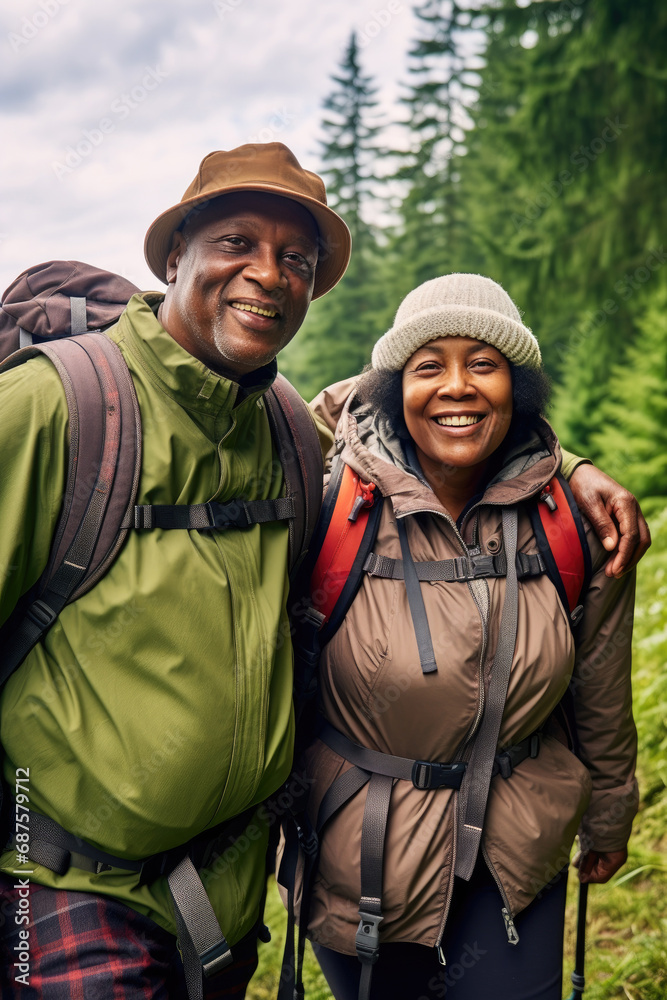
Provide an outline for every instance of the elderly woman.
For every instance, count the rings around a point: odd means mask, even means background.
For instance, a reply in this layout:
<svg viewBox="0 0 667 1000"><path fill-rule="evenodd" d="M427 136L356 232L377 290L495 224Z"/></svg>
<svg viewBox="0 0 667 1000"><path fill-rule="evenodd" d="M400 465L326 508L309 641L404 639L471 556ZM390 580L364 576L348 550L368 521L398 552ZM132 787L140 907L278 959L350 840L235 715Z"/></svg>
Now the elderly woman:
<svg viewBox="0 0 667 1000"><path fill-rule="evenodd" d="M315 403L323 417L342 410L336 432L341 459L384 497L373 553L351 607L320 658L321 731L305 756L311 785L308 815L320 838L319 853L302 916L335 1000L453 997L457 1000L561 1000L562 941L568 857L577 831L581 840L580 879L603 883L623 864L638 796L634 776L636 737L631 708L630 647L634 578L605 575L606 552L587 525L581 544L591 552L591 581L572 617L538 554L536 512L561 464L561 446L542 414L549 395L537 341L502 287L479 275L451 274L425 283L405 297L392 328L375 345L371 370L359 379L324 391ZM448 572L458 557L502 555L478 574Z"/></svg>

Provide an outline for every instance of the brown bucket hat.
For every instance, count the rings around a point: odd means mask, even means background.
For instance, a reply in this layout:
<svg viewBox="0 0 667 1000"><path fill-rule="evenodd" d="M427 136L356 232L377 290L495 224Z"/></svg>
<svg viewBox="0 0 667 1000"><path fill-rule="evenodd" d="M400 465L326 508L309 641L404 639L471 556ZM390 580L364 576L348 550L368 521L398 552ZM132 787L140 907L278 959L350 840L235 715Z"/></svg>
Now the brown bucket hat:
<svg viewBox="0 0 667 1000"><path fill-rule="evenodd" d="M179 203L160 215L147 230L144 249L146 259L151 270L161 281L166 282L166 267L173 236L193 209L221 195L239 191L261 191L286 197L304 206L314 218L319 229L320 243L313 298L321 297L338 282L346 270L351 250L350 232L342 219L327 206L324 183L317 174L303 169L292 152L281 142L248 144L228 151L215 151L205 157L194 180L187 189Z"/></svg>

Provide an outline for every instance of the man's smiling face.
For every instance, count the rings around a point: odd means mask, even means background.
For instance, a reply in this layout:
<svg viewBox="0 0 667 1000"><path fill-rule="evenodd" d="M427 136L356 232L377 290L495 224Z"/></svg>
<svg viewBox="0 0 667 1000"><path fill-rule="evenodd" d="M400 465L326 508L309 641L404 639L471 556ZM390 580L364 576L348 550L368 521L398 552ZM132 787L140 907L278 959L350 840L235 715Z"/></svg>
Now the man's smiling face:
<svg viewBox="0 0 667 1000"><path fill-rule="evenodd" d="M318 250L318 230L312 215L298 203L289 199L262 192L240 192L222 196L199 214L194 214L181 232L176 233L167 266L169 287L159 315L162 325L181 346L216 372L236 379L270 362L293 337L303 322L312 296Z"/></svg>

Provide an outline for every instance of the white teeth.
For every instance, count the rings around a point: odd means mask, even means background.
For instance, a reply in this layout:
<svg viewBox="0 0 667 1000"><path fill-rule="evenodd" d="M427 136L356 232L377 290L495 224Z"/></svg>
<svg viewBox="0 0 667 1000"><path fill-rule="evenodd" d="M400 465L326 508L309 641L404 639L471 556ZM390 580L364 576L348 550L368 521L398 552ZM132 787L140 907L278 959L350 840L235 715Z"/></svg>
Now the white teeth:
<svg viewBox="0 0 667 1000"><path fill-rule="evenodd" d="M437 417L435 418L437 423L443 426L466 426L474 424L478 422L482 419L481 415L465 415L463 416L453 416Z"/></svg>
<svg viewBox="0 0 667 1000"><path fill-rule="evenodd" d="M264 309L256 306L238 302L232 302L231 304L233 308L254 313L272 318L277 315L277 311Z"/></svg>

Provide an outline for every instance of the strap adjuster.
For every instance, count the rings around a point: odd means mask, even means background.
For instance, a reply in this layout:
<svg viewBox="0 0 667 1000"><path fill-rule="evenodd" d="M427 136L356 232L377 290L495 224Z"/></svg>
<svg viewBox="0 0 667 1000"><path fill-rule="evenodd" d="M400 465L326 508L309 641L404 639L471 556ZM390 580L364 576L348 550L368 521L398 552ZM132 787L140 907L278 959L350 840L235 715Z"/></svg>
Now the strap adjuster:
<svg viewBox="0 0 667 1000"><path fill-rule="evenodd" d="M583 617L584 612L584 608L581 604L576 606L570 614L570 619L573 626L577 626L581 621Z"/></svg>
<svg viewBox="0 0 667 1000"><path fill-rule="evenodd" d="M464 582L471 578L472 566L471 559L466 556L455 557L453 561L454 565L454 578L456 582Z"/></svg>
<svg viewBox="0 0 667 1000"><path fill-rule="evenodd" d="M529 756L532 760L538 757L540 750L540 731L532 733L529 739Z"/></svg>
<svg viewBox="0 0 667 1000"><path fill-rule="evenodd" d="M539 756L540 748L541 734L539 730L527 737L518 744L510 747L495 756L493 774L499 773L505 779L510 778L515 768L527 758L535 759Z"/></svg>
<svg viewBox="0 0 667 1000"><path fill-rule="evenodd" d="M134 508L134 528L137 530L153 530L153 514L152 505L136 505Z"/></svg>
<svg viewBox="0 0 667 1000"><path fill-rule="evenodd" d="M187 845L180 846L151 856L143 860L140 865L139 872L139 886L150 884L162 876L170 873L186 855L187 851L186 849Z"/></svg>
<svg viewBox="0 0 667 1000"><path fill-rule="evenodd" d="M374 965L379 955L379 925L383 918L382 915L369 913L360 909L359 913L361 918L355 937L355 944L357 953L360 959Z"/></svg>
<svg viewBox="0 0 667 1000"><path fill-rule="evenodd" d="M498 766L500 775L506 780L510 778L514 768L514 764L511 756L507 751L495 757Z"/></svg>
<svg viewBox="0 0 667 1000"><path fill-rule="evenodd" d="M33 602L26 612L26 617L30 619L39 629L46 630L51 626L59 615L45 602L39 599Z"/></svg>
<svg viewBox="0 0 667 1000"><path fill-rule="evenodd" d="M460 788L467 766L466 762L443 763L415 760L412 769L412 782L415 788L422 790L435 789L441 787Z"/></svg>
<svg viewBox="0 0 667 1000"><path fill-rule="evenodd" d="M217 974L233 962L232 951L224 938L209 948L200 955L200 959L204 975L209 978Z"/></svg>

